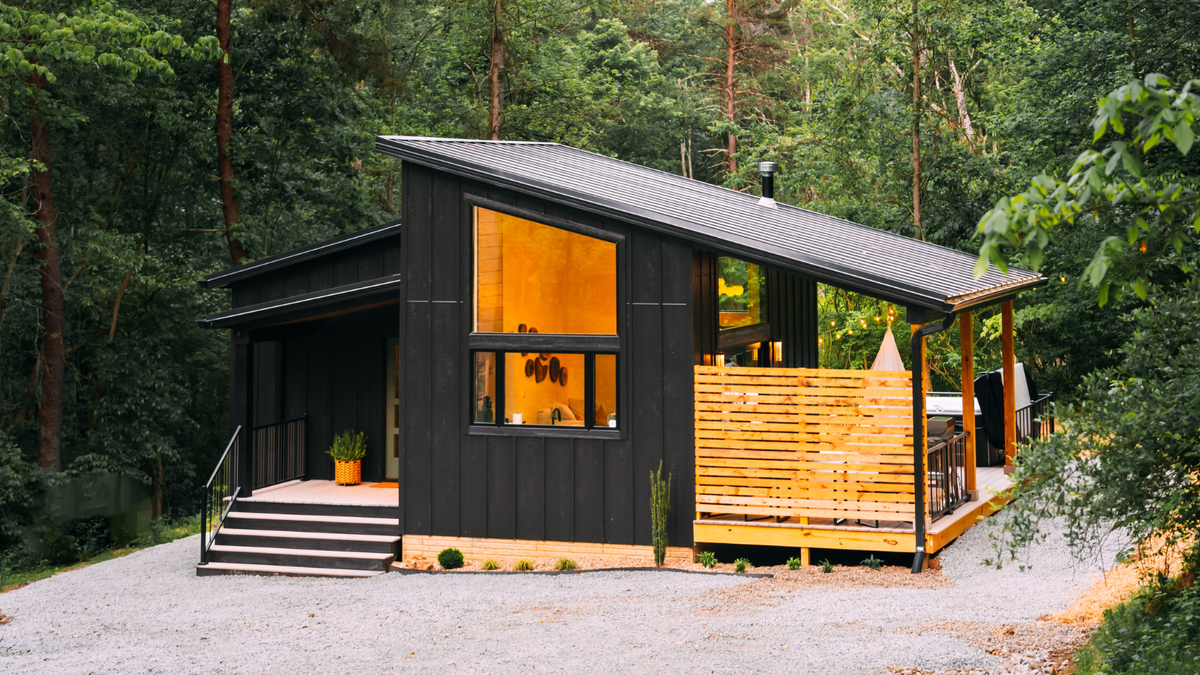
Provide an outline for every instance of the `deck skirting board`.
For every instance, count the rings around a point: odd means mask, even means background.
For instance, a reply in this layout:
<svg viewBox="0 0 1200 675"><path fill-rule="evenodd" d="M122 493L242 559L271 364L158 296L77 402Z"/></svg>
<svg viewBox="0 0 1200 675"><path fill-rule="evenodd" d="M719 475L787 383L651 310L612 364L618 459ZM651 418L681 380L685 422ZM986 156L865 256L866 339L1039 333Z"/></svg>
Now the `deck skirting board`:
<svg viewBox="0 0 1200 675"><path fill-rule="evenodd" d="M653 560L653 547L643 545L626 545L595 543L483 538L420 535L402 535L401 545L403 562L411 562L417 559L435 560L438 553L446 548L458 548L467 559L505 558L526 558L595 557L645 557L651 564ZM666 555L668 562L691 562L693 558L693 549L681 547L668 547Z"/></svg>
<svg viewBox="0 0 1200 675"><path fill-rule="evenodd" d="M915 552L915 535L910 531L906 533L892 532L872 532L857 530L831 530L800 526L790 527L761 527L754 523L703 521L696 521L693 526L695 541L699 544L735 544L827 549L898 552Z"/></svg>

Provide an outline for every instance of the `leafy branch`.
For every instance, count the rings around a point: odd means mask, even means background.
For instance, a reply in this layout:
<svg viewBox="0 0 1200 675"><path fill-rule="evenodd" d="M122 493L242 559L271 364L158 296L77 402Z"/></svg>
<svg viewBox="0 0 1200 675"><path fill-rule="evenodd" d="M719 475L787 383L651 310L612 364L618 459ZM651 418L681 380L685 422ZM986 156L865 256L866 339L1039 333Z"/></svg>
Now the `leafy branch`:
<svg viewBox="0 0 1200 675"><path fill-rule="evenodd" d="M1171 141L1179 155L1186 158L1195 142L1197 119L1200 115L1200 80L1190 80L1177 90L1166 76L1154 73L1116 89L1100 100L1092 122L1094 144L1110 133L1126 135L1125 114L1137 120L1130 140L1112 140L1100 150L1088 149L1078 156L1065 181L1043 174L1032 179L1029 190L1001 201L982 217L977 230L983 235L976 275L984 274L990 262L1007 273L1006 246L1019 250L1021 259L1038 271L1057 225L1084 217L1099 220L1107 216L1127 224L1125 237L1111 236L1101 242L1080 281L1096 287L1100 306L1131 288L1138 297L1146 300L1149 280L1147 269L1152 262L1178 256L1200 231L1200 196L1193 187L1174 180L1170 174L1146 176L1149 152L1165 141ZM1186 272L1191 270L1191 264L1179 257L1175 263Z"/></svg>

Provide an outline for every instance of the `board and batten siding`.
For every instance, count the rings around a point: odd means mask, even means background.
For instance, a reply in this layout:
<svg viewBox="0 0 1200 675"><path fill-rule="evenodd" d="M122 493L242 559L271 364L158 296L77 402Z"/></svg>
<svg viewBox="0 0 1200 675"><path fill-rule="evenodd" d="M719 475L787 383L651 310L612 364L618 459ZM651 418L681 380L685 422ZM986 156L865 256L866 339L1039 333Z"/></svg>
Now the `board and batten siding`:
<svg viewBox="0 0 1200 675"><path fill-rule="evenodd" d="M692 287L692 244L598 216L405 162L402 166L404 241L400 272L406 281L401 300L401 521L405 534L620 544L651 544L650 473L660 466L673 475L670 544L691 546L694 492L693 434L691 401L693 346ZM469 431L471 365L467 339L472 327L472 217L463 195L471 195L624 235L624 316L620 414L625 433L620 440L472 435Z"/></svg>
<svg viewBox="0 0 1200 675"><path fill-rule="evenodd" d="M271 340L254 342L252 395L254 399L252 426L262 426L307 414L306 461L308 479L333 480L332 459L326 454L336 433L350 428L366 433L368 454L363 464L363 480L383 480L387 433L385 407L388 339L399 336L398 304L380 308L275 328ZM400 268L401 234L236 282L232 287L234 308L397 274ZM236 409L230 417L238 418Z"/></svg>
<svg viewBox="0 0 1200 675"><path fill-rule="evenodd" d="M401 234L397 234L314 259L294 264L232 284L232 309L364 281L392 276L400 272Z"/></svg>

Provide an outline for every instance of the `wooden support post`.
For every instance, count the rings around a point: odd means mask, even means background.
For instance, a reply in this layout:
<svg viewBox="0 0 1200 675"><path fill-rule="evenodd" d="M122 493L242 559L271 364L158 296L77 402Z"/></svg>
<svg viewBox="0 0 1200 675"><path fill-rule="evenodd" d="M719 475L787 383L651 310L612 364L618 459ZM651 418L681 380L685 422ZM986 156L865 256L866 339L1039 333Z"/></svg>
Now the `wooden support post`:
<svg viewBox="0 0 1200 675"><path fill-rule="evenodd" d="M801 567L806 567L811 564L810 555L810 548L802 547L800 557L801 563ZM809 525L809 518L805 517L800 519L801 525Z"/></svg>
<svg viewBox="0 0 1200 675"><path fill-rule="evenodd" d="M1011 474L1014 470L1014 464L1016 449L1015 368L1012 300L1002 302L1002 335L1004 428L1005 450L1005 474Z"/></svg>
<svg viewBox="0 0 1200 675"><path fill-rule="evenodd" d="M978 501L976 454L974 401L973 332L973 314L968 311L959 314L961 369L961 385L963 412L963 430L966 435L965 444L965 458L966 488L972 501Z"/></svg>

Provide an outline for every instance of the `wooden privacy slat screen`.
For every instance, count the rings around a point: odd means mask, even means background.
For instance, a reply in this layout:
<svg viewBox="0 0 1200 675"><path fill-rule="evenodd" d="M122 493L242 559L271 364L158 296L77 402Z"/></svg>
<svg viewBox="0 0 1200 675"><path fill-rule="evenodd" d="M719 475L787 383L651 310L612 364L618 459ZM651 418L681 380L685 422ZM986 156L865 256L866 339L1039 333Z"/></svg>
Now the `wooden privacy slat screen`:
<svg viewBox="0 0 1200 675"><path fill-rule="evenodd" d="M911 372L905 371L869 371L695 366L696 511L703 514L907 521L914 520Z"/></svg>

